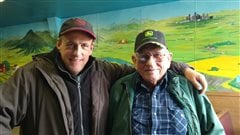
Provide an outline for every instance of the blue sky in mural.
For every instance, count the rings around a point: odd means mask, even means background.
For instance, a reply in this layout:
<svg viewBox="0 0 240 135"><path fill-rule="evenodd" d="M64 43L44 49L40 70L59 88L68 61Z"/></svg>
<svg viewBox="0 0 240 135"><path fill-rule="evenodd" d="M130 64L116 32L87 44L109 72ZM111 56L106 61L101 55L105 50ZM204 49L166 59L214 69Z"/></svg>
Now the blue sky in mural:
<svg viewBox="0 0 240 135"><path fill-rule="evenodd" d="M84 18L92 23L95 29L103 27L107 27L118 24L127 23L132 22L130 21L135 21L147 19L159 20L172 17L179 16L185 16L189 14L194 14L192 13L197 12L198 14L215 12L223 10L227 10L236 9L240 10L240 0L228 1L203 0L199 1L191 0L181 0L181 1L165 3L163 4L157 4L149 6L133 8L124 10L113 11L83 16L80 17ZM48 29L48 27L47 22L36 22L36 23L20 25L15 27L16 26L9 27L6 32L5 29L0 29L3 33L0 37L0 39L3 38L8 37L12 35L19 36L25 35L25 34L29 29L30 28L34 30L35 31L43 31ZM59 18L62 19L67 19L65 18ZM61 22L60 24L59 22L59 28L60 26ZM14 29L18 29L17 31Z"/></svg>
<svg viewBox="0 0 240 135"><path fill-rule="evenodd" d="M134 19L138 19L140 20L146 18L148 19L159 20L171 17L180 16L185 16L189 14L193 14L195 12L200 13L198 14L215 12L223 10L240 9L240 1L210 1L210 0L194 1L185 0L183 1L173 2L162 4L158 4L144 7L144 11L142 7L141 7L124 10L122 10L111 12L102 13L97 17L102 18L99 20L107 20L102 22L97 21L95 16L87 16L83 17L90 21L95 25L101 26L104 27L115 24L116 23L127 23L132 20ZM117 14L118 16L115 15ZM95 22L96 24L93 23Z"/></svg>

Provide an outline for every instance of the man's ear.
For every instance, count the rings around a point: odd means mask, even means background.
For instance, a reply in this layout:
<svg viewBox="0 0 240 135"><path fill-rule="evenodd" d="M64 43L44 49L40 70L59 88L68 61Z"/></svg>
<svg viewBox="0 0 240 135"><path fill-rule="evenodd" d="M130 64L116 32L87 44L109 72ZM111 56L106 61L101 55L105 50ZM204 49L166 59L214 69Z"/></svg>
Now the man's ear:
<svg viewBox="0 0 240 135"><path fill-rule="evenodd" d="M132 61L135 66L136 61L136 57L133 53L132 57Z"/></svg>
<svg viewBox="0 0 240 135"><path fill-rule="evenodd" d="M56 45L57 49L59 49L62 43L62 42L61 38L57 40Z"/></svg>
<svg viewBox="0 0 240 135"><path fill-rule="evenodd" d="M172 61L173 53L171 52L169 52L169 61Z"/></svg>
<svg viewBox="0 0 240 135"><path fill-rule="evenodd" d="M95 43L96 42L92 41L90 48L93 52L94 49Z"/></svg>

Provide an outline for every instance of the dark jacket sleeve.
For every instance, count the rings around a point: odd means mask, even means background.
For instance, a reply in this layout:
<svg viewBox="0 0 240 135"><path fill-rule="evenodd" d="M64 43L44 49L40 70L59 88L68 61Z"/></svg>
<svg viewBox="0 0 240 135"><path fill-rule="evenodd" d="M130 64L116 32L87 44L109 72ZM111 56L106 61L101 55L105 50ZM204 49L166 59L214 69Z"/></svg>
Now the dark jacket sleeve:
<svg viewBox="0 0 240 135"><path fill-rule="evenodd" d="M25 116L27 108L27 99L28 99L26 95L27 95L26 88L26 83L24 83L23 74L21 67L18 71L17 70L14 76L13 76L0 87L0 134L11 134L12 130L15 126L19 125Z"/></svg>
<svg viewBox="0 0 240 135"><path fill-rule="evenodd" d="M180 75L184 75L184 71L186 68L190 68L190 66L184 63L177 62L173 61L171 61L170 69L176 73Z"/></svg>
<svg viewBox="0 0 240 135"><path fill-rule="evenodd" d="M99 68L103 68L102 69L105 75L109 80L112 86L113 84L113 83L122 77L134 72L135 70L132 65L122 64L112 63L104 61L103 62L99 61Z"/></svg>

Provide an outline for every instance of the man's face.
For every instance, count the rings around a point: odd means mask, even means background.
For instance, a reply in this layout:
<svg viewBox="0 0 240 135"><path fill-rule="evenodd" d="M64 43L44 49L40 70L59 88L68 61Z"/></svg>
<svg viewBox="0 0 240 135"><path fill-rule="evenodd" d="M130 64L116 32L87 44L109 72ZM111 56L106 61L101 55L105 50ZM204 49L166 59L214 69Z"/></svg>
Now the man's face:
<svg viewBox="0 0 240 135"><path fill-rule="evenodd" d="M158 81L162 79L163 76L166 72L170 65L172 59L172 55L167 49L163 49L159 47L155 46L148 46L148 47L141 50L133 55L132 59L136 70L140 74L144 81L147 85L154 86L156 85Z"/></svg>
<svg viewBox="0 0 240 135"><path fill-rule="evenodd" d="M89 59L89 57L92 53L93 49L93 39L85 33L77 31L73 31L65 34L62 36L60 38L56 45L61 55L61 57L66 68L68 69L71 74L76 75L81 72L84 67Z"/></svg>

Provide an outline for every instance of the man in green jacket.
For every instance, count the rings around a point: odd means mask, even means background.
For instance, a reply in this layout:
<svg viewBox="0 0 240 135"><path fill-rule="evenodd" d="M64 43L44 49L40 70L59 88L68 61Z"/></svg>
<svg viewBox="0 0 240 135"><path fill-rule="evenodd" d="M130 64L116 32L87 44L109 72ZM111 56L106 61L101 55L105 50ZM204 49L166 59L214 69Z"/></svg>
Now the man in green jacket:
<svg viewBox="0 0 240 135"><path fill-rule="evenodd" d="M222 126L211 104L205 95L199 95L197 91L185 77L177 75L169 69L172 58L172 55L167 48L164 36L162 32L148 29L142 32L137 37L135 43L135 53L132 57L136 72L119 79L113 86L110 92L110 101L108 117L108 134L113 135L143 135L155 134L178 135L192 134L201 135L220 135L225 134Z"/></svg>

